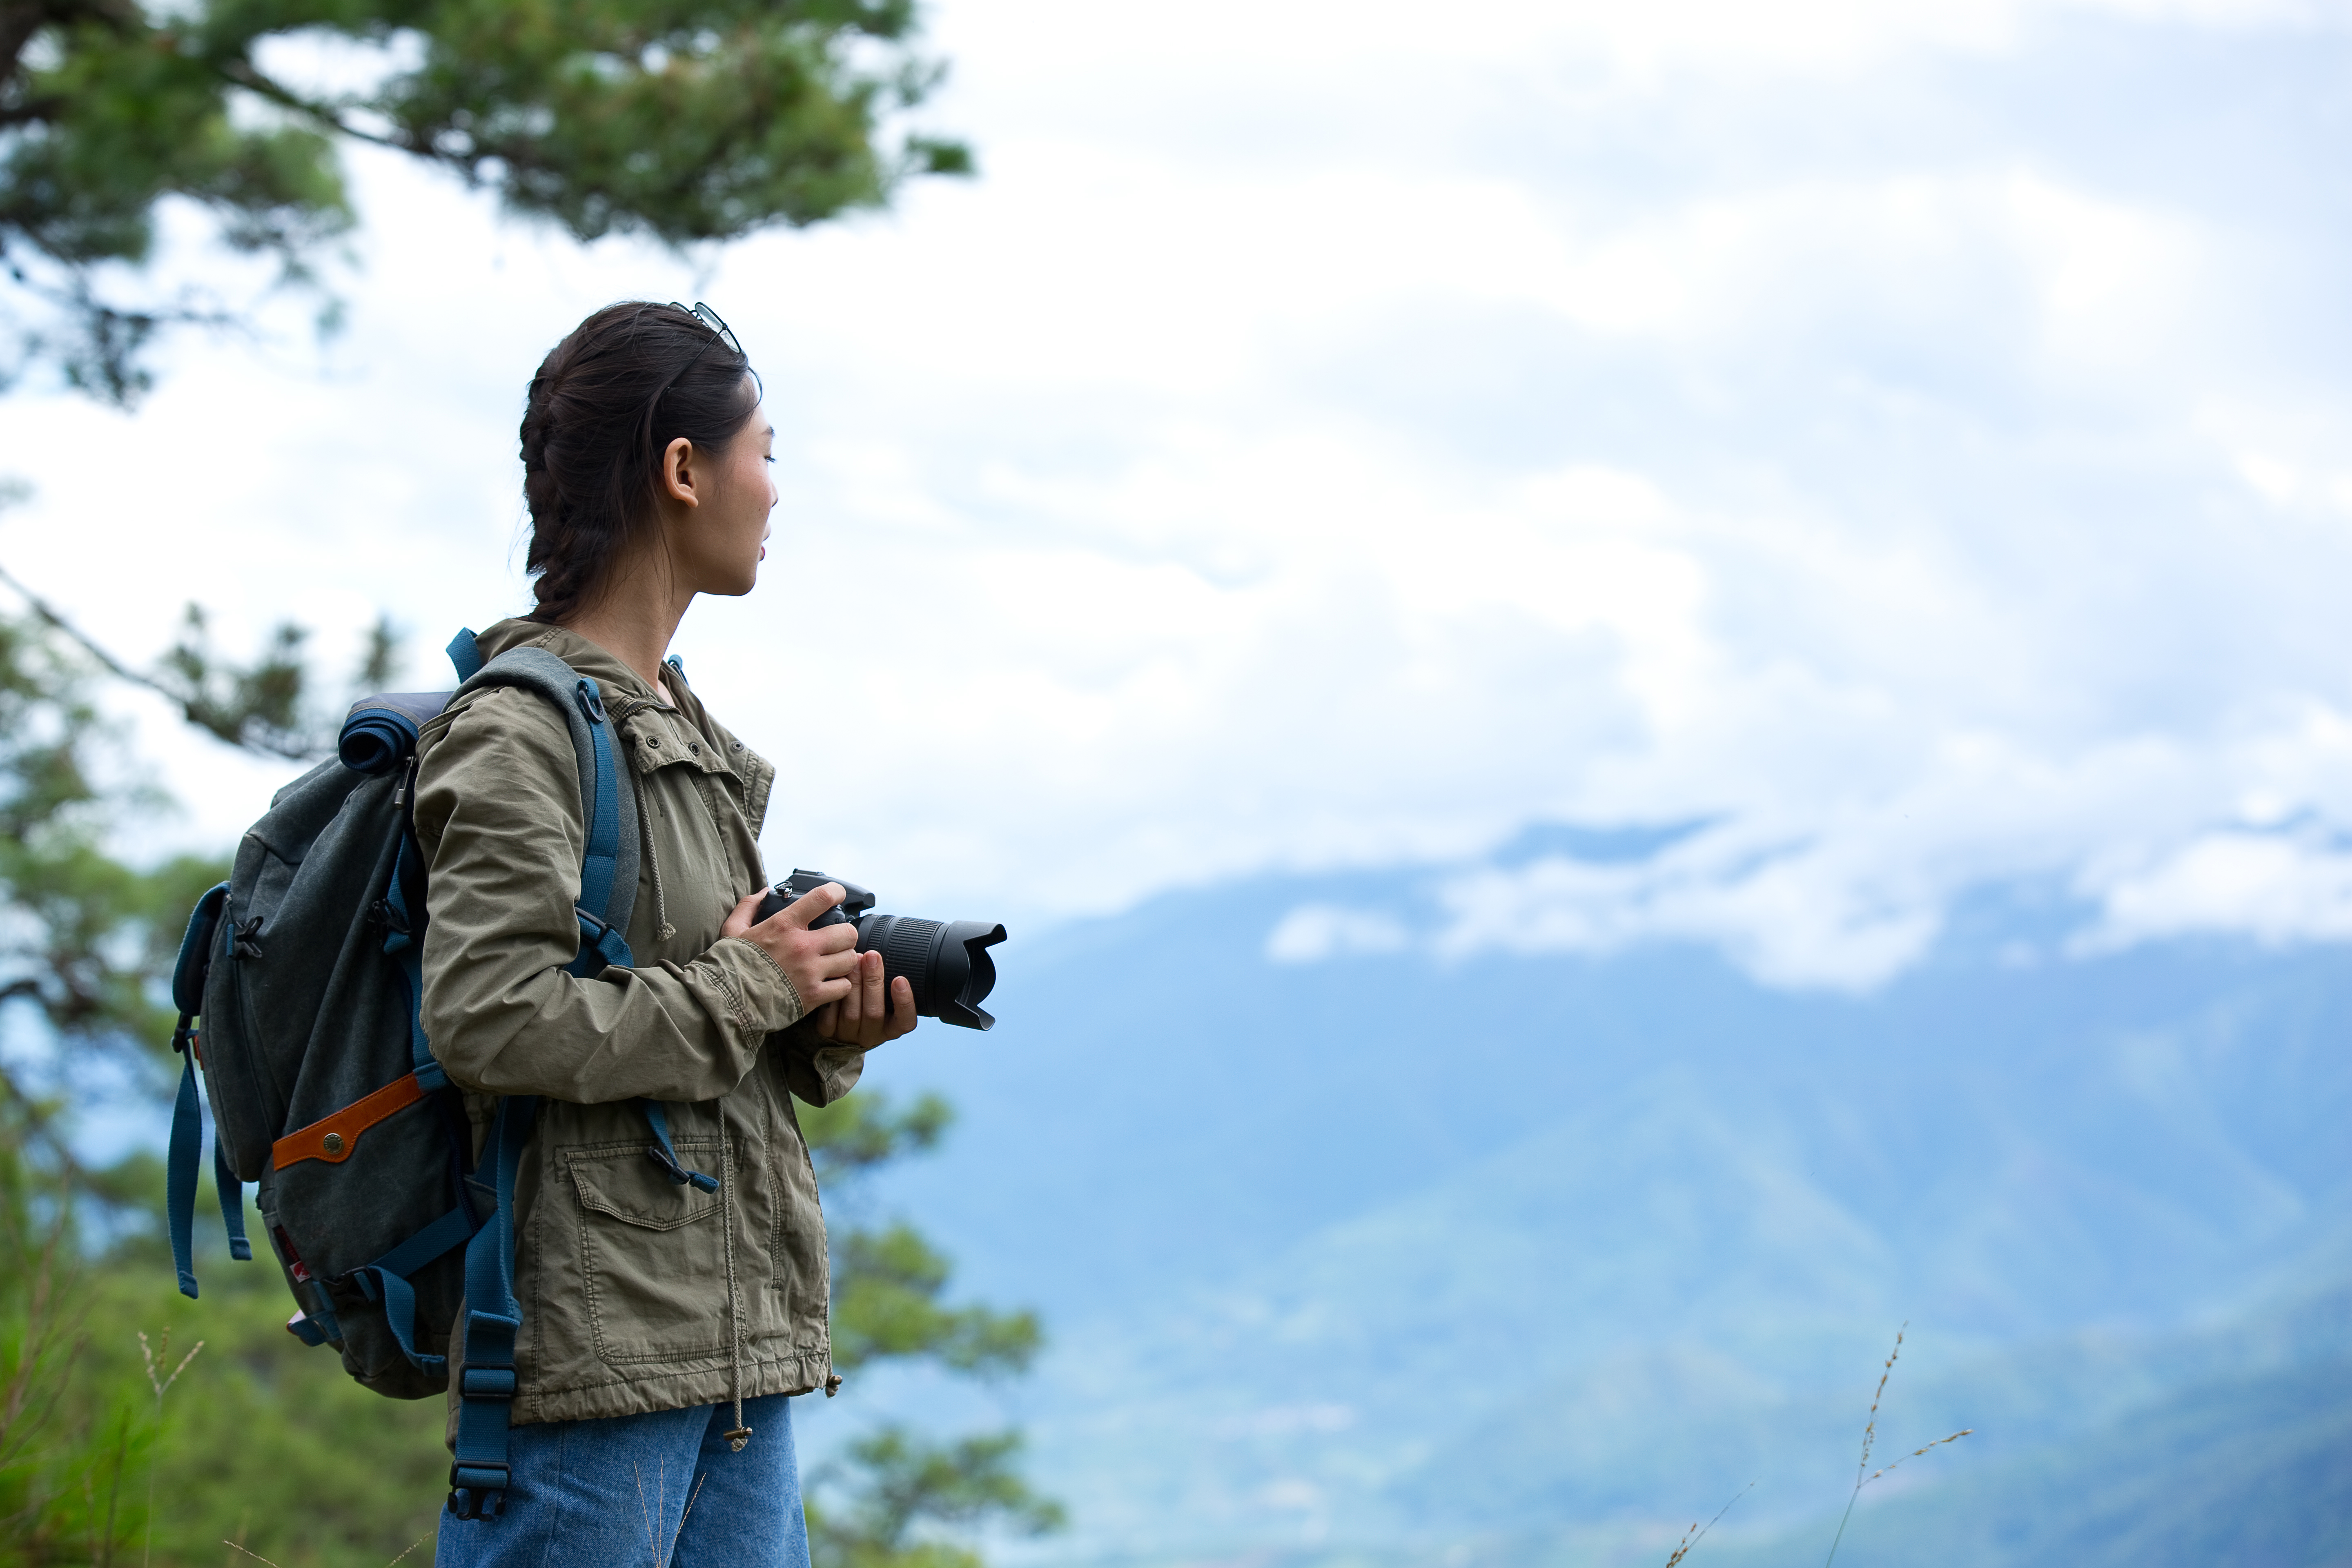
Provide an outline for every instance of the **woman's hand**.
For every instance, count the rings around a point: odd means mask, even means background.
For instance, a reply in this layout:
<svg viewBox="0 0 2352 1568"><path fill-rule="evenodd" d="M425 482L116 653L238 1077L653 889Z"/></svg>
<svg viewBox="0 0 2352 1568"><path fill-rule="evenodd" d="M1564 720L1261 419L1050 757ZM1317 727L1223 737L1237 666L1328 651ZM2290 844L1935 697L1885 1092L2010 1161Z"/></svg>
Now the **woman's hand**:
<svg viewBox="0 0 2352 1568"><path fill-rule="evenodd" d="M827 883L807 893L763 922L753 924L753 915L768 889L756 889L739 903L722 925L721 937L743 937L763 949L789 979L806 1013L835 1004L852 994L852 977L860 968L855 923L845 921L811 931L809 924L840 903L846 892L838 883Z"/></svg>
<svg viewBox="0 0 2352 1568"><path fill-rule="evenodd" d="M860 963L849 994L843 1001L829 1003L819 1010L816 1033L824 1038L866 1050L909 1033L918 1023L909 980L902 974L889 981L890 1016L885 1016L884 961L879 952L856 954Z"/></svg>
<svg viewBox="0 0 2352 1568"><path fill-rule="evenodd" d="M902 975L890 983L895 1016L884 1017L883 960L880 954L856 952L856 927L846 921L813 930L809 924L840 903L846 892L838 883L826 883L804 895L766 921L754 925L753 917L767 890L761 888L744 897L724 922L720 937L745 937L763 949L790 980L805 1011L816 1014L821 1037L866 1049L910 1032L917 1021L909 982Z"/></svg>

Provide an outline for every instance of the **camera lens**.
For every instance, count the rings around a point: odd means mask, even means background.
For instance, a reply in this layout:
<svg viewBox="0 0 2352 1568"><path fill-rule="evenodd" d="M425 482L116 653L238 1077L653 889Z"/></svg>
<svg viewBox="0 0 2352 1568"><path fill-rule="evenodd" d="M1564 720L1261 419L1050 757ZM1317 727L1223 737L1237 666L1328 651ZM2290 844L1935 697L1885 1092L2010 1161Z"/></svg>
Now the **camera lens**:
<svg viewBox="0 0 2352 1568"><path fill-rule="evenodd" d="M890 981L902 974L908 978L918 1015L982 1031L993 1026L994 1018L981 1007L995 983L995 969L988 948L1006 939L1003 925L967 921L941 922L910 916L868 915L858 921L858 952L881 952L885 963L886 998Z"/></svg>

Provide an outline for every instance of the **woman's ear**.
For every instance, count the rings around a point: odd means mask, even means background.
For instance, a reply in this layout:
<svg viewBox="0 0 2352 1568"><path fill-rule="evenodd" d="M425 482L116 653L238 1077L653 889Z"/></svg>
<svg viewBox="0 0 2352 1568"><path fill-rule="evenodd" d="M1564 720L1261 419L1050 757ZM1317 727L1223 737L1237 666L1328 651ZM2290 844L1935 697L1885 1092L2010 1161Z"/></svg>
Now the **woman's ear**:
<svg viewBox="0 0 2352 1568"><path fill-rule="evenodd" d="M692 442L686 437L679 437L673 439L666 448L663 457L662 492L665 499L689 508L698 506Z"/></svg>

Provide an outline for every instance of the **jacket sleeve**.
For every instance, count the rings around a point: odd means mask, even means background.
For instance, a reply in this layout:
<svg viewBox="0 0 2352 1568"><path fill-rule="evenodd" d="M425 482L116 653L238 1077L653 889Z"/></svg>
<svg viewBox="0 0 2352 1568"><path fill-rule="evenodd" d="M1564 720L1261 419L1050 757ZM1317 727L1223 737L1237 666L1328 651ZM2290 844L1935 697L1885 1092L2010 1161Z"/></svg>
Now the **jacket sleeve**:
<svg viewBox="0 0 2352 1568"><path fill-rule="evenodd" d="M786 1084L793 1095L814 1107L824 1107L847 1095L860 1079L866 1052L860 1047L835 1044L817 1035L813 1016L769 1037L768 1047L780 1060Z"/></svg>
<svg viewBox="0 0 2352 1568"><path fill-rule="evenodd" d="M760 947L740 938L723 939L687 964L609 969L588 980L566 973L581 940L575 913L584 839L576 762L562 719L530 692L493 689L451 719L420 767L415 826L427 857L429 923L423 953L425 1027L435 1055L461 1087L492 1094L534 1094L582 1104L648 1098L693 1103L730 1094L751 1069L767 1037L798 1021L803 1007L789 980Z"/></svg>

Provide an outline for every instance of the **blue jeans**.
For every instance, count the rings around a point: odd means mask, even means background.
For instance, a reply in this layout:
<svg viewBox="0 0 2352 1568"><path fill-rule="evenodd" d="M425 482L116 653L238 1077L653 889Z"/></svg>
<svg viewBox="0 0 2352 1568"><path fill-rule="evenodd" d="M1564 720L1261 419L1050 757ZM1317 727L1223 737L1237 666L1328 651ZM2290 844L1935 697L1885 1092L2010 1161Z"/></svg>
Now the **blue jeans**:
<svg viewBox="0 0 2352 1568"><path fill-rule="evenodd" d="M731 1405L514 1427L509 1436L510 1481L499 1519L466 1521L443 1512L435 1560L437 1568L810 1568L788 1397L772 1395L744 1402L744 1418L755 1435L739 1455L720 1435L733 1426Z"/></svg>

